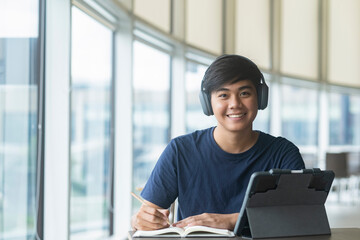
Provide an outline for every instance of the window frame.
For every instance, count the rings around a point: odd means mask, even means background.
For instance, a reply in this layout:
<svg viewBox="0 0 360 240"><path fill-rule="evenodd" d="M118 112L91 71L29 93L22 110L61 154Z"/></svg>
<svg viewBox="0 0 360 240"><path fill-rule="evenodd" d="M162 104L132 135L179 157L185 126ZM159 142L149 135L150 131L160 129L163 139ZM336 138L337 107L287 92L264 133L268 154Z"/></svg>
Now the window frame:
<svg viewBox="0 0 360 240"><path fill-rule="evenodd" d="M45 32L46 45L45 54L46 63L44 68L45 74L44 101L45 105L44 116L44 121L46 128L44 135L44 214L43 222L47 224L44 226L43 239L69 239L69 132L69 127L70 121L69 114L70 98L69 100L70 86L70 64L58 64L61 63L69 63L70 57L70 37L71 1L65 1L47 0L45 8L45 23L46 21ZM63 131L58 131L58 129L63 129Z"/></svg>
<svg viewBox="0 0 360 240"><path fill-rule="evenodd" d="M44 102L45 96L45 19L46 5L44 0L39 0L39 15L40 13L39 22L39 40L38 47L39 51L38 53L39 67L38 74L39 78L38 91L38 108L37 147L37 160L36 175L37 175L36 184L36 237L42 239L43 239L44 235L44 174L45 176L44 167L45 161L44 157L45 147L45 139L44 141L45 133L45 100Z"/></svg>

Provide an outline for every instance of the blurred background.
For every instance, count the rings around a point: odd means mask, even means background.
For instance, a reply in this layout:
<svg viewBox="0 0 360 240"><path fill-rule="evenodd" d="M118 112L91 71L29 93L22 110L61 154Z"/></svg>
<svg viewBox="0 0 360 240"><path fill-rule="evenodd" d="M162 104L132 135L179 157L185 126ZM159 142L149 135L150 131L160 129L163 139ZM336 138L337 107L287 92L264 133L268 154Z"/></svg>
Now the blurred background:
<svg viewBox="0 0 360 240"><path fill-rule="evenodd" d="M0 240L44 239L48 240L125 238L130 228L130 217L141 205L131 198L130 191L139 194L160 154L171 138L217 124L214 117L207 117L202 112L198 97L202 77L208 65L218 56L225 53L245 55L258 64L270 88L269 107L259 112L253 128L275 135L285 137L299 146L307 168L333 169L337 175L326 205L331 227L360 227L360 110L360 1L354 0L86 0L0 0Z"/></svg>

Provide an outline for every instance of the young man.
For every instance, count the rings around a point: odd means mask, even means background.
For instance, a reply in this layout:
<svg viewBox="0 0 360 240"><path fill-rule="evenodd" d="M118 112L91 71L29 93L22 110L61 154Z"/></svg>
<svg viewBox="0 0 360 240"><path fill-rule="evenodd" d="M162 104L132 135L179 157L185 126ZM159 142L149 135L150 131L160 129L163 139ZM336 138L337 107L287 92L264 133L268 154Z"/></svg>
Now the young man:
<svg viewBox="0 0 360 240"><path fill-rule="evenodd" d="M133 229L151 230L168 227L167 218L169 213L167 209L176 198L178 198L178 222L173 225L180 227L199 225L233 230L243 201L244 196L251 174L257 171L267 171L273 168L284 169L304 169L304 163L297 147L283 137L274 137L262 132L253 130L253 122L257 114L258 109L266 109L268 98L268 88L260 71L254 63L245 57L234 55L223 55L215 60L206 71L201 87L200 98L205 115L215 115L217 122L217 126L175 138L168 145L160 157L146 185L141 194L146 202L133 217L132 222Z"/></svg>

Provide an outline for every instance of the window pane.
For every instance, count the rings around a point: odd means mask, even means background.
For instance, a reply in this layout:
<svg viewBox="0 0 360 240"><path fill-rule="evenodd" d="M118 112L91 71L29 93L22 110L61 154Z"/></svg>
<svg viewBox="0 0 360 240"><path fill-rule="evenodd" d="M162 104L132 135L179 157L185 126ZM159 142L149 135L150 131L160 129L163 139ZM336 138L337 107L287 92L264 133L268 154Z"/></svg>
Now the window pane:
<svg viewBox="0 0 360 240"><path fill-rule="evenodd" d="M192 132L196 130L207 128L212 126L216 126L216 120L214 116L206 116L203 112L200 102L199 98L199 94L202 80L205 72L207 68L207 66L188 61L186 69L186 132Z"/></svg>
<svg viewBox="0 0 360 240"><path fill-rule="evenodd" d="M133 132L134 130L133 145L134 148L133 153L133 191L138 192L137 189L144 186L158 158L168 142L170 134L170 65L171 60L169 55L139 42L135 40L134 45L133 80L134 101L133 112ZM133 199L133 212L140 206L139 202Z"/></svg>
<svg viewBox="0 0 360 240"><path fill-rule="evenodd" d="M336 93L331 93L330 96L329 110L330 112L330 121L329 125L330 145L360 145L360 97Z"/></svg>
<svg viewBox="0 0 360 240"><path fill-rule="evenodd" d="M75 7L72 7L72 41L71 72L72 81L71 86L71 182L70 209L70 223L71 239L96 239L109 235L109 201L108 196L109 186L109 173L111 137L110 133L111 109L112 50L112 31L90 17Z"/></svg>
<svg viewBox="0 0 360 240"><path fill-rule="evenodd" d="M9 1L5 4L1 4L0 13L0 239L8 240L13 239L34 239L36 228L36 170L37 148L37 122L38 106L37 97L39 77L38 44L38 34L39 4L36 0L20 4ZM16 23L10 14L16 12Z"/></svg>
<svg viewBox="0 0 360 240"><path fill-rule="evenodd" d="M5 0L1 1L0 14L0 38L38 38L39 20L39 0L24 0L18 1Z"/></svg>
<svg viewBox="0 0 360 240"><path fill-rule="evenodd" d="M318 108L316 103L318 102L317 93L316 89L305 88L283 84L282 87L282 108L281 112L282 120L282 135L290 140L295 144L305 146L313 146L317 145L318 127Z"/></svg>

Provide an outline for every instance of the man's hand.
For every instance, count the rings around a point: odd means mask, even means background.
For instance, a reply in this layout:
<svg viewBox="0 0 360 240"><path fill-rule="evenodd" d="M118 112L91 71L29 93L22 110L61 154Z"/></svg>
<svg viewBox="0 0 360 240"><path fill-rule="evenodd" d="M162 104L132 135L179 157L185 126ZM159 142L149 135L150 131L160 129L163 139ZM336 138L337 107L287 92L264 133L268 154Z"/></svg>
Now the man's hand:
<svg viewBox="0 0 360 240"><path fill-rule="evenodd" d="M224 229L233 230L235 226L238 217L238 213L228 214L221 214L203 213L203 214L192 216L173 224L173 226L179 227L194 226L196 225L205 226Z"/></svg>
<svg viewBox="0 0 360 240"><path fill-rule="evenodd" d="M159 207L147 201L145 205L144 203L139 210L132 218L132 225L133 229L138 230L154 230L169 227L168 221L169 211L166 209L162 209Z"/></svg>

